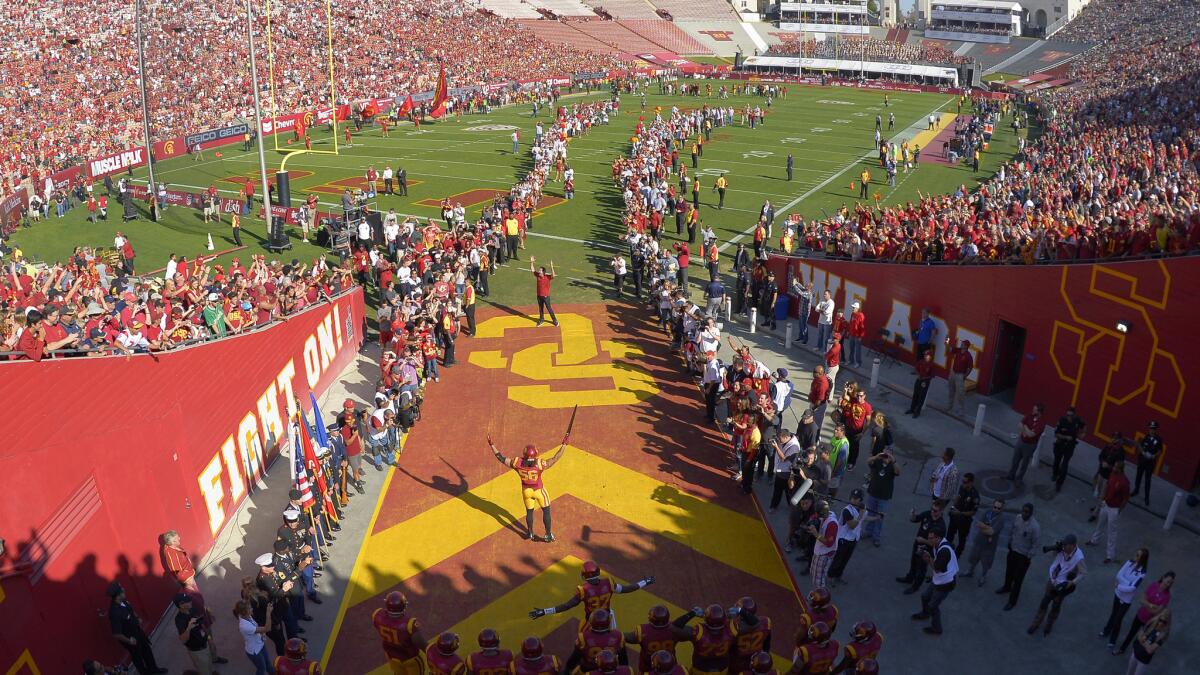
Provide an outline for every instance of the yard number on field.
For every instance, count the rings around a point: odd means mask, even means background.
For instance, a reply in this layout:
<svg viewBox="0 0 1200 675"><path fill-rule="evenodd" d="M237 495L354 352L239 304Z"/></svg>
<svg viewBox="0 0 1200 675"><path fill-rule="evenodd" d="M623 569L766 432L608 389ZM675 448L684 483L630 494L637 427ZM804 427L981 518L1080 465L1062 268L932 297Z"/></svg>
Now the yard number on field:
<svg viewBox="0 0 1200 675"><path fill-rule="evenodd" d="M774 153L770 151L754 150L742 154L743 159L756 158L765 158L773 155Z"/></svg>
<svg viewBox="0 0 1200 675"><path fill-rule="evenodd" d="M789 143L800 144L806 142L806 138L802 137L787 137L780 140L784 143Z"/></svg>

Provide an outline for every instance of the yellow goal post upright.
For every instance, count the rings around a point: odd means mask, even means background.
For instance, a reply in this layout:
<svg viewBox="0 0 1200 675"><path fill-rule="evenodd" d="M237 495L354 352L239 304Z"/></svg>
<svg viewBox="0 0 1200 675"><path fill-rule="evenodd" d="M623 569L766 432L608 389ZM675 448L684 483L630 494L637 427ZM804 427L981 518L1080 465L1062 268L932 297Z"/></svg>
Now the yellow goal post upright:
<svg viewBox="0 0 1200 675"><path fill-rule="evenodd" d="M340 154L338 130L335 66L333 53L332 0L324 0L325 7L327 36L326 53L328 66L329 86L329 105L332 127L333 150L309 149L302 144L299 148L280 147L278 130L272 134L275 150L284 155L276 175L277 203L287 208L291 206L290 184L286 167L288 160L293 157L304 154ZM274 49L273 50L272 5L271 0L265 0L268 61L268 80L269 84L270 112L273 125L277 125L278 113L276 98Z"/></svg>

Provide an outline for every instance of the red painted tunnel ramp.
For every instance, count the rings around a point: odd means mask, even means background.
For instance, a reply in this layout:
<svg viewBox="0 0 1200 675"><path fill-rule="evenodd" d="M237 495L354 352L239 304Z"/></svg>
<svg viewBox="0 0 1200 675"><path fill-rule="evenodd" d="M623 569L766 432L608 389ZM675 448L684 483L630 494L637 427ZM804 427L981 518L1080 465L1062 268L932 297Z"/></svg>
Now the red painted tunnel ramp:
<svg viewBox="0 0 1200 675"><path fill-rule="evenodd" d="M516 310L481 313L477 336L458 340L458 365L442 372L442 382L428 386L424 417L408 439L400 467L390 473L373 523L353 572L326 655L327 673L389 673L371 615L391 590L404 590L427 638L449 629L463 636L462 656L475 650L475 636L484 626L497 629L508 649L530 634L542 636L550 652L567 657L582 609L531 621L530 608L561 603L573 594L583 560L593 560L621 583L655 574L658 582L644 590L613 599L620 629L631 630L654 604L666 604L675 616L685 608L717 602L727 606L749 594L775 623L777 659L784 665L800 608L793 582L754 503L727 477L724 441L703 424L703 409L693 383L682 372L665 336L636 308L589 305L558 307L561 327L542 325ZM571 440L561 461L543 476L551 498L556 543L536 543L523 540L524 512L517 476L497 463L486 446L488 432L508 457L532 442L545 454L557 449L575 405L579 410ZM681 659L691 661L688 646L681 646ZM541 514L535 514L535 531L542 532Z"/></svg>

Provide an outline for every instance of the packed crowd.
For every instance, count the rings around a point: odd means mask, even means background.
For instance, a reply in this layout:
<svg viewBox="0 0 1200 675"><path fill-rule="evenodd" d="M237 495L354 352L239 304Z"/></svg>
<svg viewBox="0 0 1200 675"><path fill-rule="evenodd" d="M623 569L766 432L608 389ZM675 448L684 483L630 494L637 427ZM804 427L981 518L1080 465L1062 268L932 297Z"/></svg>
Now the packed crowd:
<svg viewBox="0 0 1200 675"><path fill-rule="evenodd" d="M868 391L854 379L862 371L866 318L858 301L839 309L828 290L817 296L811 283L794 282L788 293L800 307L796 343L815 350L817 359L807 391L798 391L787 368L770 368L746 345L722 335L721 317L727 292L715 273L704 287L705 304L687 297L686 253L677 246L674 267L647 266L643 271L651 288L648 309L672 337L688 371L700 377L707 421L718 425L729 437L729 475L749 494L758 480L769 485L768 510L787 509L789 534L784 551L809 567L810 601L828 598L829 589L853 576L847 572L860 543L880 547L900 468L896 460L891 420L868 400ZM896 578L905 595L920 594L919 610L911 618L930 622L923 631L934 636L944 632L941 604L969 578L984 587L994 565L1004 612L1017 607L1028 575L1044 580L1026 633L1050 635L1064 605L1088 574L1112 564L1111 610L1099 633L1114 656L1129 653L1129 673L1143 673L1171 634L1171 589L1177 576L1172 570L1150 577L1150 551L1140 547L1124 561L1118 556L1123 510L1139 494L1149 505L1151 476L1166 447L1153 421L1136 442L1118 434L1098 454L1092 485L1092 532L1086 540L1071 533L1056 537L1044 535L1031 502L1014 509L1003 499L983 500L974 473L961 466L953 448L946 448L927 479L930 502L906 514L916 529L905 572ZM1053 434L1053 488L1061 490L1077 445L1088 425L1069 407L1055 423L1038 404L1017 424L1007 481L1022 484L1042 434ZM733 261L739 285L731 310L745 315L758 308L766 326L775 327L775 307L789 305L761 259L740 248ZM932 357L939 330L926 311L913 335L918 357L912 396L905 415L921 416L934 378ZM954 344L948 339L947 409L963 414L967 379L975 364L969 340ZM1102 545L1103 561L1089 569L1083 547ZM1125 470L1128 456L1137 467L1132 486ZM637 237L631 237L631 256L639 256ZM1040 555L1050 557L1043 573Z"/></svg>
<svg viewBox="0 0 1200 675"><path fill-rule="evenodd" d="M805 247L844 257L905 262L1029 263L1191 254L1200 248L1199 104L1192 94L1200 84L1200 47L1188 27L1199 11L1194 4L1160 1L1138 9L1138 17L1155 17L1149 22L1127 20L1122 3L1100 2L1089 5L1068 29L1070 36L1099 44L1072 64L1073 85L1037 95L1025 110L1043 125L1043 133L1033 142L1020 141L1020 152L975 192L963 186L950 195L923 196L916 202L873 209L865 203L843 208L831 218L796 223ZM998 123L1021 116L1021 107L1010 103ZM1119 39L1105 32L1108 25L1123 26Z"/></svg>
<svg viewBox="0 0 1200 675"><path fill-rule="evenodd" d="M161 274L137 276L135 270L136 253L130 240L121 232L114 238L115 255L103 255L88 247L78 247L67 262L35 267L10 262L0 283L0 349L8 359L31 360L156 352L252 330L325 301L351 287L350 267L331 265L322 257L309 263L269 261L255 254L244 264L235 256L227 268L200 255L192 259L172 254Z"/></svg>
<svg viewBox="0 0 1200 675"><path fill-rule="evenodd" d="M795 41L772 45L767 54L774 55L800 56L814 58L861 60L898 63L925 63L958 65L972 62L972 58L956 55L942 43L924 39L918 43L902 43L861 36L845 35L834 39Z"/></svg>
<svg viewBox="0 0 1200 675"><path fill-rule="evenodd" d="M43 176L80 160L116 152L140 140L141 128L133 7L127 3L70 1L48 8L20 2L6 14L10 38L0 50L0 136L14 144L0 168L1 193L37 170ZM622 65L617 58L544 43L515 22L480 14L463 2L441 0L367 5L354 12L335 10L332 19L334 37L333 54L339 102L433 90L440 62L446 64L451 87L465 87L609 70ZM152 138L163 139L213 127L235 118L250 119L253 104L245 36L246 19L242 5L194 1L170 2L147 1L145 15L147 86ZM274 3L269 45L275 58L275 106L286 112L328 104L329 88L325 3L308 0L300 3ZM265 18L256 22L257 65L264 94L270 93ZM102 13L107 20L99 27L90 18L92 12Z"/></svg>

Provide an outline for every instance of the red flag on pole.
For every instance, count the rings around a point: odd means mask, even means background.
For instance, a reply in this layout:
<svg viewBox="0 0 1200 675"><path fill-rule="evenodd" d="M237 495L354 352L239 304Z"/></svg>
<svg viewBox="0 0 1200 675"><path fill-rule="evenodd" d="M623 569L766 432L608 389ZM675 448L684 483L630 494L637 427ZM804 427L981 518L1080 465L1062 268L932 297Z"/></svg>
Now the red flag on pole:
<svg viewBox="0 0 1200 675"><path fill-rule="evenodd" d="M414 108L414 103L410 94L397 110L397 117L403 118L409 115Z"/></svg>
<svg viewBox="0 0 1200 675"><path fill-rule="evenodd" d="M437 86L431 108L431 116L435 119L439 118L446 113L446 102L448 98L448 92L444 66L444 62L440 67Z"/></svg>
<svg viewBox="0 0 1200 675"><path fill-rule="evenodd" d="M333 506L329 494L327 485L312 443L310 431L306 423L301 423L301 441L303 448L304 464L313 477L324 507L327 513L332 511Z"/></svg>

